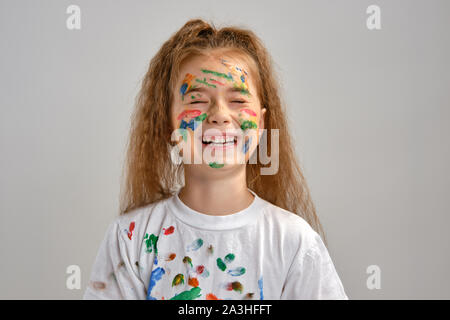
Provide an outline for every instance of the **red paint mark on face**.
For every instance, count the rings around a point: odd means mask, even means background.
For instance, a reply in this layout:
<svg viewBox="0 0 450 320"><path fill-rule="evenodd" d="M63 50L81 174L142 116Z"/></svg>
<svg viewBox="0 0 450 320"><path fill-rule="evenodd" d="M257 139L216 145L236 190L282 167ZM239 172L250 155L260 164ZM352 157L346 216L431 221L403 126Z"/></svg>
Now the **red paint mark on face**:
<svg viewBox="0 0 450 320"><path fill-rule="evenodd" d="M196 271L198 274L202 274L204 270L205 267L202 265L200 265L196 267Z"/></svg>
<svg viewBox="0 0 450 320"><path fill-rule="evenodd" d="M129 239L131 240L132 238L132 234L135 227L135 223L134 221L130 223L129 230L127 234Z"/></svg>
<svg viewBox="0 0 450 320"><path fill-rule="evenodd" d="M220 85L224 86L225 84L219 81L214 79L210 79L210 81L211 83Z"/></svg>
<svg viewBox="0 0 450 320"><path fill-rule="evenodd" d="M202 113L200 110L194 109L196 110L184 110L177 118L177 120L181 120L185 118L186 117L190 118L194 118L198 116Z"/></svg>
<svg viewBox="0 0 450 320"><path fill-rule="evenodd" d="M256 117L257 115L253 110L249 109L242 109L239 111L244 112L250 115L251 116L252 116Z"/></svg>

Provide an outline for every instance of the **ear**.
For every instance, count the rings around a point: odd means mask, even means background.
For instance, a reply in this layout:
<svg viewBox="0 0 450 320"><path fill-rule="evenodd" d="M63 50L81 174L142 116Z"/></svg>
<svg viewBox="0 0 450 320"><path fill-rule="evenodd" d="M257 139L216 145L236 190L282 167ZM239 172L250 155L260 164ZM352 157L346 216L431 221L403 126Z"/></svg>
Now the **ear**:
<svg viewBox="0 0 450 320"><path fill-rule="evenodd" d="M261 129L262 129L266 128L264 126L264 121L266 110L267 112L266 108L262 108L261 111L260 115L260 119L258 127Z"/></svg>
<svg viewBox="0 0 450 320"><path fill-rule="evenodd" d="M265 123L264 121L266 110L267 112L266 108L262 108L261 110L259 123L258 126L258 144L262 135L260 130L263 130L265 127Z"/></svg>

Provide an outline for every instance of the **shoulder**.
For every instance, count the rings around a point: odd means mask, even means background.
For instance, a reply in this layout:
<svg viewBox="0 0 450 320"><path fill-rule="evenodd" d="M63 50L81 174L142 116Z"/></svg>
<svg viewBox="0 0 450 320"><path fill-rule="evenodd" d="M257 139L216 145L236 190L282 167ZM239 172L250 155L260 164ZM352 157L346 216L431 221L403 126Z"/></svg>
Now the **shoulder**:
<svg viewBox="0 0 450 320"><path fill-rule="evenodd" d="M323 243L320 236L303 217L293 212L286 210L267 201L263 200L266 204L264 214L264 220L268 227L269 227L273 230L273 234L278 237L288 246L298 250L307 251L319 246Z"/></svg>
<svg viewBox="0 0 450 320"><path fill-rule="evenodd" d="M118 232L120 238L130 241L136 239L143 238L149 225L157 225L157 222L163 219L166 213L166 204L171 198L160 200L132 210L115 218L112 222L112 228Z"/></svg>

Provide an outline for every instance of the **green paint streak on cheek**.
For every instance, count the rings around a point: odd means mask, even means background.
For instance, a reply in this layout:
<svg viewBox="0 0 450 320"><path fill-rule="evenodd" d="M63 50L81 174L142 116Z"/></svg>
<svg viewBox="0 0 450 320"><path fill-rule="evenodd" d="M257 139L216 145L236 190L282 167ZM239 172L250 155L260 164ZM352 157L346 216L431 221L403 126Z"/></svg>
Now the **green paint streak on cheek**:
<svg viewBox="0 0 450 320"><path fill-rule="evenodd" d="M200 115L195 118L196 121L204 121L206 119L207 115L208 114L204 113Z"/></svg>
<svg viewBox="0 0 450 320"><path fill-rule="evenodd" d="M257 129L257 124L253 121L249 120L245 120L241 119L244 120L241 123L241 129L245 131L245 130L250 129Z"/></svg>
<svg viewBox="0 0 450 320"><path fill-rule="evenodd" d="M215 162L211 162L210 164L209 162L209 166L213 168L221 168L225 165L223 164L219 164Z"/></svg>

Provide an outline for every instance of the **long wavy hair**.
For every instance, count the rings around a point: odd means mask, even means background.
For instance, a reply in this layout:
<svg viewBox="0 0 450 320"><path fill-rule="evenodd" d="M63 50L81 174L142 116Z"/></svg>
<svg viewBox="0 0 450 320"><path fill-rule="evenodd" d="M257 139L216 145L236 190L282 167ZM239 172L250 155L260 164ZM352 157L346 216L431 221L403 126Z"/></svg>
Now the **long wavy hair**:
<svg viewBox="0 0 450 320"><path fill-rule="evenodd" d="M201 55L209 50L222 49L234 52L246 58L256 70L252 70L257 76L257 87L262 109L266 108L264 123L267 136L267 154L271 154L271 129L279 129L279 169L275 175L261 175L261 167L270 167L270 163L266 165L259 163L246 165L247 186L268 202L301 216L326 242L325 235L314 206L307 183L294 151L283 106L279 94L279 82L273 70L271 58L260 39L251 30L235 27L217 28L212 24L200 19L194 19L189 21L167 40L151 60L136 101L136 105L131 121L131 126L121 187L120 214L125 214L137 208L171 197L184 182L183 164L175 164L171 159L171 133L170 114L173 98L173 91L181 64L189 57L196 54ZM259 145L254 153L259 152Z"/></svg>

